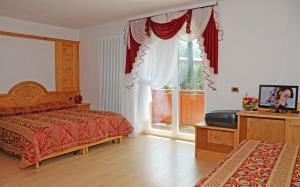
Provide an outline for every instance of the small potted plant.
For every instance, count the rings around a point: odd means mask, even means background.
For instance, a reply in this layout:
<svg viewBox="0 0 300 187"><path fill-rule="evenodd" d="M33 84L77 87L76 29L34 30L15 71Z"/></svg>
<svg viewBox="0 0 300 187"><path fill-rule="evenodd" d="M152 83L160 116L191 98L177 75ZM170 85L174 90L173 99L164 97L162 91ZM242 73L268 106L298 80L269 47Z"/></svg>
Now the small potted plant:
<svg viewBox="0 0 300 187"><path fill-rule="evenodd" d="M258 99L254 97L244 97L243 100L243 106L244 110L249 111L254 111L258 109Z"/></svg>

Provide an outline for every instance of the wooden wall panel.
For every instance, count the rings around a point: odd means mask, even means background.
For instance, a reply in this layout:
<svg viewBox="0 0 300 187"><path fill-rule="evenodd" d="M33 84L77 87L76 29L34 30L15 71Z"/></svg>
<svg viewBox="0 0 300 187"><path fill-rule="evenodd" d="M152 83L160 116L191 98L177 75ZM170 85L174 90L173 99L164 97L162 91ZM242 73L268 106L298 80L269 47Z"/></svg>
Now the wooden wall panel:
<svg viewBox="0 0 300 187"><path fill-rule="evenodd" d="M65 100L65 97L72 97L80 92L79 77L79 42L77 41L66 40L55 38L46 37L23 34L10 32L0 31L0 35L15 37L25 38L38 40L42 40L51 41L55 42L55 70L56 88L56 92L51 92L52 96L56 94L59 98L62 94ZM4 96L7 94L2 94L0 95ZM28 81L27 79L23 81ZM39 80L34 80L37 81Z"/></svg>
<svg viewBox="0 0 300 187"><path fill-rule="evenodd" d="M79 45L78 43L57 41L55 44L56 58L56 87L57 91L78 92L80 91L79 86Z"/></svg>

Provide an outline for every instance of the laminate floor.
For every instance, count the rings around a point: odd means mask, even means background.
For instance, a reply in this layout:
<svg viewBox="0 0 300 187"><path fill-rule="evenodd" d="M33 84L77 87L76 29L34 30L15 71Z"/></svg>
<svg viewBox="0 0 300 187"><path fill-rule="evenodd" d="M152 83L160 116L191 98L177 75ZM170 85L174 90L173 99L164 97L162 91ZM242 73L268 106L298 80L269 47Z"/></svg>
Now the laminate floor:
<svg viewBox="0 0 300 187"><path fill-rule="evenodd" d="M158 138L153 136L144 135L136 138L127 138L121 143L110 143L110 142L95 146L89 149L88 155L75 155L72 153L64 155L51 159L43 161L38 171L33 167L20 170L18 166L20 159L7 154L0 151L0 187L13 186L19 187L24 186L34 187L37 186L46 187L51 186L74 187L78 186L83 187L175 187L191 187L213 168L218 162L218 160L212 160L208 159L196 160L194 156L194 143L162 138Z"/></svg>

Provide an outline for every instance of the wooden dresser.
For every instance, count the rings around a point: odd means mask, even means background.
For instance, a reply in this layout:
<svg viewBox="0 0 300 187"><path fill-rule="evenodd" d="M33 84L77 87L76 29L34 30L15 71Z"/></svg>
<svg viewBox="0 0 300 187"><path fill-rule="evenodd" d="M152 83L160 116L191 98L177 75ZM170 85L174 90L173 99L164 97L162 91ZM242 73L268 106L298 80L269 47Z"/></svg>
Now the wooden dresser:
<svg viewBox="0 0 300 187"><path fill-rule="evenodd" d="M241 111L237 113L238 117L238 143L245 139L264 140L273 142L277 142L293 144L300 144L300 114L286 113L282 114L265 111L249 112Z"/></svg>
<svg viewBox="0 0 300 187"><path fill-rule="evenodd" d="M279 114L266 111L249 112L243 111L237 112L238 118L238 125L237 129L224 128L218 127L209 126L204 123L195 126L196 130L195 141L195 154L196 158L202 157L217 158L222 158L231 151L238 146L240 142L246 139L263 140L272 142L276 142L294 144L300 144L300 115L291 113Z"/></svg>

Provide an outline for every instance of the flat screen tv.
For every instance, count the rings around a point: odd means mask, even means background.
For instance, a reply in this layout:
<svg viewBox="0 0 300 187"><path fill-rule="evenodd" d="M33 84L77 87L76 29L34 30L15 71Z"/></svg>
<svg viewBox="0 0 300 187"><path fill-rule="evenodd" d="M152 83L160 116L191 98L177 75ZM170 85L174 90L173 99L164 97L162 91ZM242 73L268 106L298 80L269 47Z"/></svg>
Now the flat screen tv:
<svg viewBox="0 0 300 187"><path fill-rule="evenodd" d="M259 88L259 107L264 108L277 108L289 110L297 110L298 90L298 86L278 85L260 85Z"/></svg>

